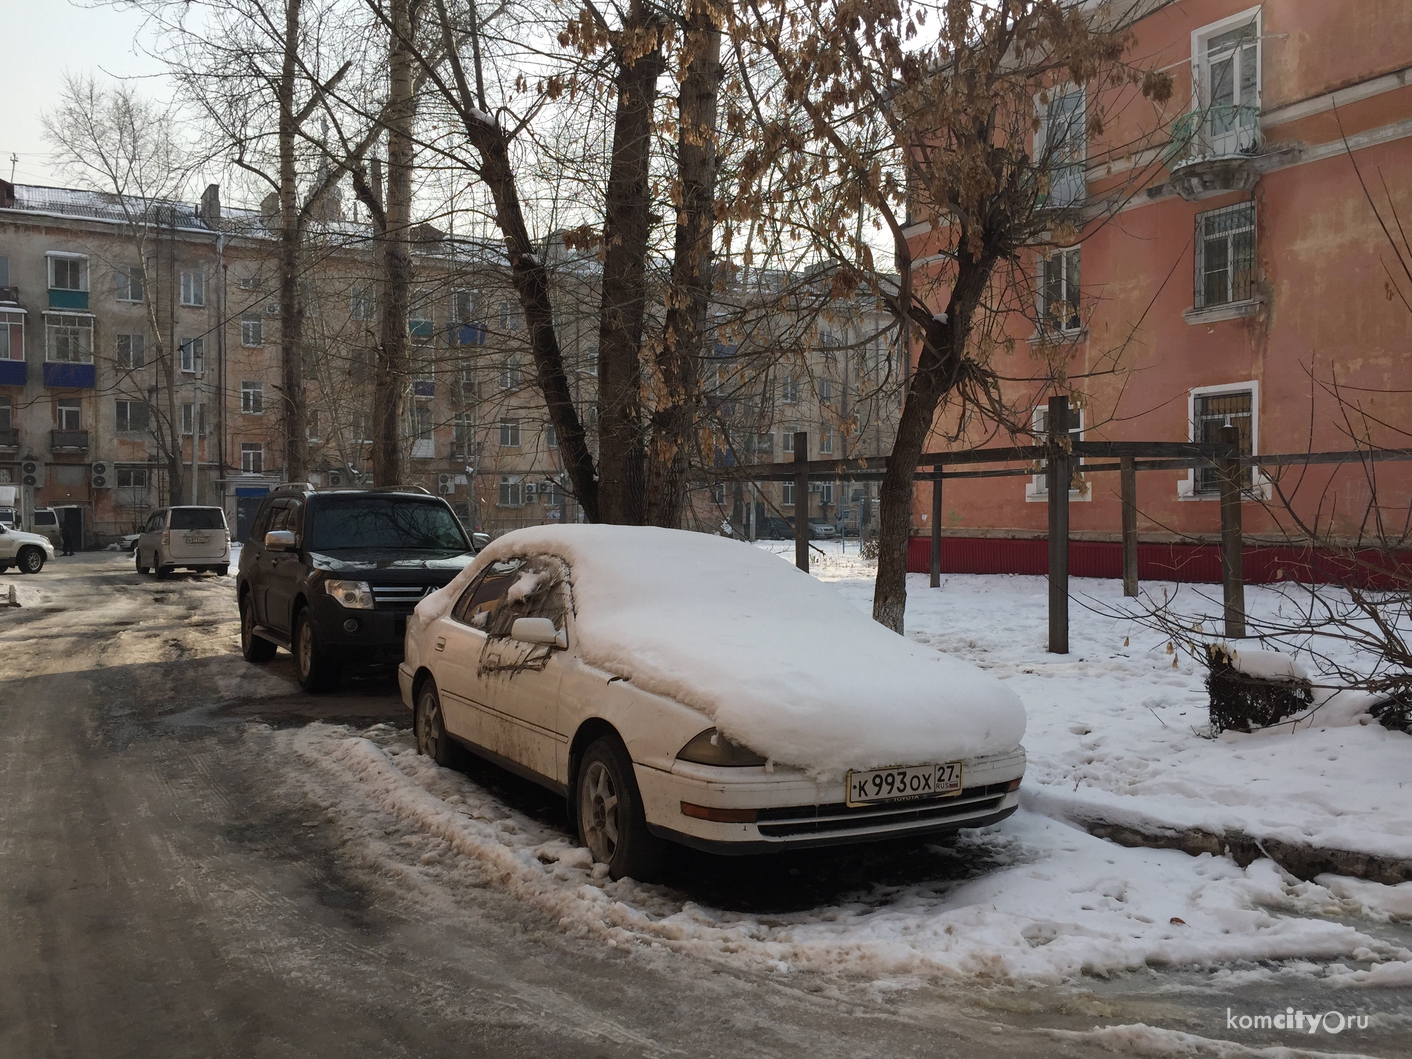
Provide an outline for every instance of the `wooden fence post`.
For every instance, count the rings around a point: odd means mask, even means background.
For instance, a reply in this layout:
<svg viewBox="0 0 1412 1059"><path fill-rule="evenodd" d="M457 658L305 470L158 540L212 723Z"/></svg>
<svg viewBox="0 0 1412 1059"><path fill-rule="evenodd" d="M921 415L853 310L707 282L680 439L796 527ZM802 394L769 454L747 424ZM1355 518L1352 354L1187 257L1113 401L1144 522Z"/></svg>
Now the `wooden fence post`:
<svg viewBox="0 0 1412 1059"><path fill-rule="evenodd" d="M942 467L939 463L935 468L932 477L931 545L930 564L930 588L940 588L941 552L942 484Z"/></svg>
<svg viewBox="0 0 1412 1059"><path fill-rule="evenodd" d="M1048 438L1051 450L1047 470L1048 517L1049 653L1068 654L1069 616L1068 612L1069 542L1069 508L1070 462L1067 455L1068 419L1068 398L1062 395L1050 397L1048 405Z"/></svg>
<svg viewBox="0 0 1412 1059"><path fill-rule="evenodd" d="M796 567L806 572L810 570L808 513L809 509L808 476L806 467L808 459L808 432L794 432L794 448L795 476L794 478L795 538Z"/></svg>
<svg viewBox="0 0 1412 1059"><path fill-rule="evenodd" d="M1129 455L1120 459L1121 498L1122 502L1122 536L1123 594L1127 597L1138 597L1139 591L1136 480L1135 459Z"/></svg>
<svg viewBox="0 0 1412 1059"><path fill-rule="evenodd" d="M1225 634L1229 638L1240 638L1246 636L1242 547L1243 541L1241 489L1242 479L1239 458L1239 431L1235 426L1224 426L1221 431L1221 441L1232 449L1232 454L1221 457L1219 461L1222 570Z"/></svg>

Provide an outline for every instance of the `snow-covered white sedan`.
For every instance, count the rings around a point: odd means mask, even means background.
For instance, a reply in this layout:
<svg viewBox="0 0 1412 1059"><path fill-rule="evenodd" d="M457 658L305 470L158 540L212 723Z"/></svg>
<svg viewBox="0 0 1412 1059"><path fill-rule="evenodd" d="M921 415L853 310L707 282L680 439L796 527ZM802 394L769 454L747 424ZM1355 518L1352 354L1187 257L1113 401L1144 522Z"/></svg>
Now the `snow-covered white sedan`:
<svg viewBox="0 0 1412 1059"><path fill-rule="evenodd" d="M837 591L762 549L726 538L666 529L568 524L518 530L496 539L447 586L423 599L408 623L400 683L422 753L451 765L461 746L566 796L582 841L614 877L650 878L659 867L664 839L722 853L745 853L929 834L995 823L1015 811L1024 765L1025 712L1017 696L995 677L884 629L841 598Z"/></svg>

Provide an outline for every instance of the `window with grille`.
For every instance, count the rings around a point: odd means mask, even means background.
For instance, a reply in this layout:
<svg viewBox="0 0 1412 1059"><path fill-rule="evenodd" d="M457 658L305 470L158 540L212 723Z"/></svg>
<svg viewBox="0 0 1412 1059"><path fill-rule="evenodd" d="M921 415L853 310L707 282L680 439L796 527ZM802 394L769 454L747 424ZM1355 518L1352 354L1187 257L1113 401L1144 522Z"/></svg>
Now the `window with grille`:
<svg viewBox="0 0 1412 1059"><path fill-rule="evenodd" d="M1193 399L1193 439L1200 442L1220 442L1223 428L1227 426L1235 426L1239 433L1239 451L1242 456L1253 455L1254 413L1252 390L1242 390L1222 393L1196 394ZM1196 493L1219 493L1220 482L1218 469L1212 465L1197 468L1195 475ZM1253 468L1242 468L1241 479L1243 488L1251 488Z"/></svg>
<svg viewBox="0 0 1412 1059"><path fill-rule="evenodd" d="M148 408L146 402L122 399L116 399L115 404L116 431L121 432L145 432L149 427Z"/></svg>
<svg viewBox="0 0 1412 1059"><path fill-rule="evenodd" d="M145 366L145 336L141 334L117 334L116 339L116 366L121 369L139 369Z"/></svg>
<svg viewBox="0 0 1412 1059"><path fill-rule="evenodd" d="M1040 262L1039 290L1039 329L1041 333L1070 332L1080 330L1079 300L1080 249L1076 247L1064 250L1058 250Z"/></svg>
<svg viewBox="0 0 1412 1059"><path fill-rule="evenodd" d="M243 473L252 474L263 474L263 443L242 442L241 447L241 469Z"/></svg>
<svg viewBox="0 0 1412 1059"><path fill-rule="evenodd" d="M1255 249L1255 207L1253 202L1246 202L1199 214L1195 217L1195 307L1199 309L1250 300L1254 295Z"/></svg>

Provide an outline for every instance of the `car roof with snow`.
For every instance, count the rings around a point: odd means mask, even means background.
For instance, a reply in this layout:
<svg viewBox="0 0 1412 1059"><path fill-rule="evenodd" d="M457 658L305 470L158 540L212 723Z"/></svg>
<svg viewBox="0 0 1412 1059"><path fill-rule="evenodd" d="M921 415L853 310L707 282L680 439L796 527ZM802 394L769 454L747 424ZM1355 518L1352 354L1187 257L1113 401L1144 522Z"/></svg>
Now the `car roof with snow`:
<svg viewBox="0 0 1412 1059"><path fill-rule="evenodd" d="M570 525L525 528L495 539L453 582L418 605L416 622L423 626L445 615L465 585L492 561L546 553L563 558L572 572L577 653L587 663L628 679L634 687L672 698L705 714L727 737L778 762L826 772L973 757L1013 749L1024 735L1025 715L1018 696L996 678L969 664L889 631L843 599L837 591L771 553L743 542L701 533L645 527Z"/></svg>

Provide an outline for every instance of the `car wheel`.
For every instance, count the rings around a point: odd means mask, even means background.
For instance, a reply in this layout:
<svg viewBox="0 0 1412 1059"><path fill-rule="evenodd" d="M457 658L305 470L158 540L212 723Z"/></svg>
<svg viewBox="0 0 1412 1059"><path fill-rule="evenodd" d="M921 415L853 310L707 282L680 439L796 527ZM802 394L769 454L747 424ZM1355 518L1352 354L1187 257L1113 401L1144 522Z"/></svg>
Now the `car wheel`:
<svg viewBox="0 0 1412 1059"><path fill-rule="evenodd" d="M268 663L274 656L277 648L275 644L257 635L254 631L255 626L253 605L247 595L240 602L240 626L242 655L247 662L258 664Z"/></svg>
<svg viewBox="0 0 1412 1059"><path fill-rule="evenodd" d="M156 578L160 580L165 580L171 578L175 567L162 565L161 554L154 551L153 556L153 566Z"/></svg>
<svg viewBox="0 0 1412 1059"><path fill-rule="evenodd" d="M217 576L224 577L228 575L229 569L228 565L220 565L213 568Z"/></svg>
<svg viewBox="0 0 1412 1059"><path fill-rule="evenodd" d="M576 787L576 814L580 841L589 849L595 860L607 864L612 879L630 877L642 882L653 882L660 876L665 843L648 832L640 794L634 778L630 757L621 741L616 736L604 736L594 741L585 753L578 771Z"/></svg>
<svg viewBox="0 0 1412 1059"><path fill-rule="evenodd" d="M9 564L4 562L0 562L0 574L4 573L9 569Z"/></svg>
<svg viewBox="0 0 1412 1059"><path fill-rule="evenodd" d="M149 567L143 564L140 550L134 549L136 570L139 575L146 575L149 571Z"/></svg>
<svg viewBox="0 0 1412 1059"><path fill-rule="evenodd" d="M439 765L454 768L461 763L460 746L450 737L445 728L437 689L433 680L427 679L419 690L414 713L414 733L419 753L429 757Z"/></svg>
<svg viewBox="0 0 1412 1059"><path fill-rule="evenodd" d="M316 693L331 690L337 686L341 674L336 663L319 643L307 606L296 617L293 641L297 675L301 686L307 691Z"/></svg>
<svg viewBox="0 0 1412 1059"><path fill-rule="evenodd" d="M43 552L39 548L31 547L22 548L17 557L17 567L20 573L27 574L36 574L42 569L45 559Z"/></svg>

